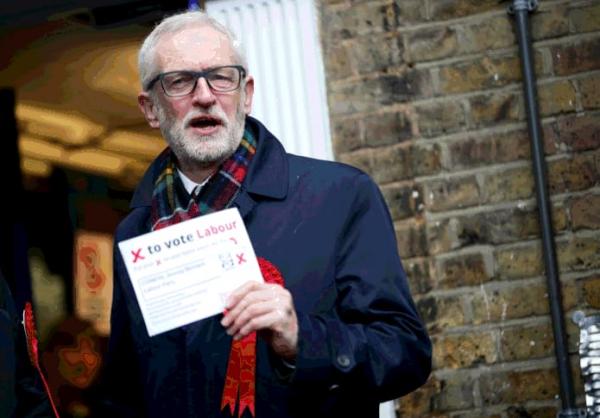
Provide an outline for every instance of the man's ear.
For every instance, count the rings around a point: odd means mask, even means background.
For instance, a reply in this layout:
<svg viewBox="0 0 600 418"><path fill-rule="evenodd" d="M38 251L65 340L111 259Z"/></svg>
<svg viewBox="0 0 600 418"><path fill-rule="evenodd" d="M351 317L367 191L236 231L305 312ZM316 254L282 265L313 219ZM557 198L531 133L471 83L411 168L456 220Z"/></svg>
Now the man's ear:
<svg viewBox="0 0 600 418"><path fill-rule="evenodd" d="M245 91L244 104L244 111L246 115L249 115L251 111L252 107L252 103L254 90L254 80L252 76L248 76L244 86Z"/></svg>
<svg viewBox="0 0 600 418"><path fill-rule="evenodd" d="M138 105L140 109L144 115L150 127L155 128L159 128L159 122L156 105L153 100L147 92L141 92L138 96Z"/></svg>

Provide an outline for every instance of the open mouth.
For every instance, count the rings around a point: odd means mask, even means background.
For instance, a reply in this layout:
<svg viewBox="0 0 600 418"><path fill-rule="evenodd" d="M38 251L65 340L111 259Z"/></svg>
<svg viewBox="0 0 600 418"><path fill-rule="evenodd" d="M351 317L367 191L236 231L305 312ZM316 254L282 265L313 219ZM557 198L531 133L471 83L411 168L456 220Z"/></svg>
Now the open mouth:
<svg viewBox="0 0 600 418"><path fill-rule="evenodd" d="M222 121L218 118L210 116L200 116L192 119L187 125L191 127L206 130L204 129L210 130L222 125Z"/></svg>

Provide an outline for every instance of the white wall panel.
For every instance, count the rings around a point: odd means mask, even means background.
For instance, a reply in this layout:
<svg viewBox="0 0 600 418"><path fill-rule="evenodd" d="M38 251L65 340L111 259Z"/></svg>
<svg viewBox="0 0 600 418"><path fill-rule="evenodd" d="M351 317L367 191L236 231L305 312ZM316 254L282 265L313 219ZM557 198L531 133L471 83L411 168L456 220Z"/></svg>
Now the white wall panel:
<svg viewBox="0 0 600 418"><path fill-rule="evenodd" d="M207 12L232 30L241 41L248 60L249 72L255 79L255 92L252 115L260 120L282 141L288 152L325 159L332 159L332 154L324 75L318 30L316 9L312 0L213 0L206 3Z"/></svg>

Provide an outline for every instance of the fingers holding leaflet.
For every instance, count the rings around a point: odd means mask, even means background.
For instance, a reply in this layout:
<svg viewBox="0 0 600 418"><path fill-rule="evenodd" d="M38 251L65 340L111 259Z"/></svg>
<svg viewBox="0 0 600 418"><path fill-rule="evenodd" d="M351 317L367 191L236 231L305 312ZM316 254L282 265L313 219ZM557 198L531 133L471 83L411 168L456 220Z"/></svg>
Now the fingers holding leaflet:
<svg viewBox="0 0 600 418"><path fill-rule="evenodd" d="M291 294L287 289L275 284L251 282L243 285L231 294L226 305L225 315L220 323L226 328L228 334L237 339L242 338L254 331L258 331L267 341L276 353L286 358L296 357L298 324Z"/></svg>

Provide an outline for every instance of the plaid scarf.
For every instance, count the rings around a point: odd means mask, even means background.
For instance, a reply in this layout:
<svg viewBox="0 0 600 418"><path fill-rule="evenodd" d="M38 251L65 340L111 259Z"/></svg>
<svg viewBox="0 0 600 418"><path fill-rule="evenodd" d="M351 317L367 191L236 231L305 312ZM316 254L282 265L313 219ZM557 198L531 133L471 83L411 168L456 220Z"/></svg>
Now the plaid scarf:
<svg viewBox="0 0 600 418"><path fill-rule="evenodd" d="M154 184L151 209L150 226L152 231L156 230L199 216L224 209L230 206L240 189L256 150L256 141L252 132L246 128L240 144L235 152L220 165L218 172L213 175L197 195L190 195L185 189L175 165L175 159L172 151L168 148L158 157L157 162L160 173Z"/></svg>

